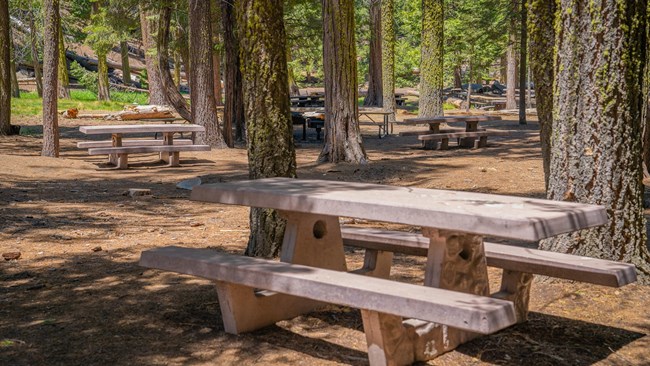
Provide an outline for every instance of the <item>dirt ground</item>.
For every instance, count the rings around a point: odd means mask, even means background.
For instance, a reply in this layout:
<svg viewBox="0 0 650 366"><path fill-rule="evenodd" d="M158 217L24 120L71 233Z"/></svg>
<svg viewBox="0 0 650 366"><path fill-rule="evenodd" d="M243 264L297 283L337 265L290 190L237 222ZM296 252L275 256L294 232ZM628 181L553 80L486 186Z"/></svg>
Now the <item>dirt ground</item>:
<svg viewBox="0 0 650 366"><path fill-rule="evenodd" d="M0 365L363 365L367 364L365 341L359 311L335 306L241 336L224 334L215 288L209 281L138 267L140 251L160 246L177 245L242 253L248 238L248 209L189 201L189 191L175 188L178 182L199 176L205 182L233 181L248 178L245 148L181 154L182 167L170 168L155 162L155 154L130 156L131 168L125 171L107 170L104 156L91 156L76 147L76 141L89 139L78 132L78 126L105 122L94 120L61 120L61 159L41 158L38 118L17 120L31 135L0 138L0 252L21 251L19 260L0 262ZM531 296L530 321L473 341L428 363L432 365L650 365L650 288L633 284L619 289L563 281L552 282L536 279ZM301 131L296 127L298 174L302 177L542 197L544 188L537 123L520 126L514 119L490 123L492 128L511 131L510 136L490 139L488 148L477 150L452 148L446 151L420 150L417 138L392 136L380 140L374 126L363 126L365 147L371 162L366 166L315 164L321 145L311 129L308 141L300 141ZM423 259L397 255L393 278L421 284ZM154 196L131 198L122 194L130 188L150 188ZM362 251L348 251L350 269L362 264ZM499 270L491 270L491 288L498 289ZM366 227L374 223L352 222Z"/></svg>

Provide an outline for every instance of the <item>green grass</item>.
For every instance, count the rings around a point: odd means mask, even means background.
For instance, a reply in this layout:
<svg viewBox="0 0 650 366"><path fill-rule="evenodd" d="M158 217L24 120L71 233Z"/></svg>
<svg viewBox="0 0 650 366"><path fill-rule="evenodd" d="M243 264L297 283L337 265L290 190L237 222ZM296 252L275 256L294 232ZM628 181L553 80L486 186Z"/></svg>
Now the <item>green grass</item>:
<svg viewBox="0 0 650 366"><path fill-rule="evenodd" d="M58 110L64 110L72 108L76 108L82 113L99 110L106 111L117 111L122 110L125 105L134 103L139 104L147 104L148 95L144 93L126 92L111 92L111 101L107 102L103 102L97 101L95 94L87 90L71 90L71 99L58 99ZM37 116L42 114L42 99L38 97L37 92L30 92L28 93L22 92L20 98L12 98L11 103L13 116Z"/></svg>

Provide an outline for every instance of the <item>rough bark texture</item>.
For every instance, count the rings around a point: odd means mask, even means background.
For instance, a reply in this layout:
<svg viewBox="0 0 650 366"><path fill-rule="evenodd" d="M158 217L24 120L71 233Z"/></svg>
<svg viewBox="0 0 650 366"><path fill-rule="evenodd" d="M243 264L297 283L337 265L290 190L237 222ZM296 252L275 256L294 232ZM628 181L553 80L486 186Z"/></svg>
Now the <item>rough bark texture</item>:
<svg viewBox="0 0 650 366"><path fill-rule="evenodd" d="M59 59L58 64L58 94L59 98L66 99L70 99L69 78L68 72L67 59L65 53L65 47L62 27L60 27L58 34L58 55Z"/></svg>
<svg viewBox="0 0 650 366"><path fill-rule="evenodd" d="M454 67L454 88L461 88L462 86L461 70L461 66L459 65L458 65Z"/></svg>
<svg viewBox="0 0 650 366"><path fill-rule="evenodd" d="M216 106L213 65L212 38L210 7L210 2L203 0L189 0L189 22L190 52L192 56L192 71L190 75L191 83L190 93L192 122L205 127L205 132L197 134L197 139L196 143L209 145L213 147L222 148L227 147L220 129Z"/></svg>
<svg viewBox="0 0 650 366"><path fill-rule="evenodd" d="M596 8L589 0L567 1L560 2L556 44L557 50L551 162L548 197L552 199L605 205L610 221L601 227L561 236L542 242L541 246L546 249L634 263L643 281L647 282L650 275L650 258L646 244L646 235L642 201L643 190L641 168L641 112L642 106L641 77L645 61L645 26L646 0L602 0Z"/></svg>
<svg viewBox="0 0 650 366"><path fill-rule="evenodd" d="M422 34L421 53L420 76L420 92L419 115L425 117L439 116L443 114L442 101L443 77L443 56L444 0L422 0ZM460 74L460 67L457 72Z"/></svg>
<svg viewBox="0 0 650 366"><path fill-rule="evenodd" d="M59 147L57 102L58 64L58 37L45 37L43 59L43 69L44 73L43 82L43 97L42 102L43 124L43 139L42 156L59 157ZM56 35L59 31L60 26L59 9L59 0L45 0L43 4L44 18L44 34Z"/></svg>
<svg viewBox="0 0 650 366"><path fill-rule="evenodd" d="M20 91L16 73L15 52L15 46L13 40L13 36L12 32L11 27L9 27L10 49L10 68L11 90L11 98L20 98ZM8 22L4 24L9 24Z"/></svg>
<svg viewBox="0 0 650 366"><path fill-rule="evenodd" d="M177 88L180 92L181 82L181 59L180 52L176 51L173 54L174 73L173 76L174 83L177 87Z"/></svg>
<svg viewBox="0 0 650 366"><path fill-rule="evenodd" d="M367 94L364 100L364 106L383 106L382 83L382 66L381 43L381 0L370 0L370 6L369 10L370 16L370 26L371 32L370 37L369 54L368 87Z"/></svg>
<svg viewBox="0 0 650 366"><path fill-rule="evenodd" d="M242 64L243 85L248 137L249 174L251 179L257 179L269 177L296 177L296 164L290 108L286 55L286 37L283 21L283 0L238 0L237 5L237 21L241 44L241 59L248 61ZM286 224L274 210L252 208L250 215L250 236L245 255L269 257L277 255L281 246Z"/></svg>
<svg viewBox="0 0 650 366"><path fill-rule="evenodd" d="M393 112L387 117L391 123L395 121L396 102L395 99L395 35L394 0L381 0L381 42L382 64L382 103L384 111Z"/></svg>
<svg viewBox="0 0 650 366"><path fill-rule="evenodd" d="M527 79L527 25L526 27L527 19L527 8L526 6L527 0L521 0L520 23L521 34L520 35L520 52L519 88L520 92L519 107L519 124L527 124L526 119L526 93L527 87L526 83Z"/></svg>
<svg viewBox="0 0 650 366"><path fill-rule="evenodd" d="M513 109L517 108L515 95L516 83L516 34L518 31L518 17L514 15L519 3L521 0L512 0L511 7L512 12L510 16L508 31L508 42L506 52L506 60L507 64L506 69L506 109Z"/></svg>
<svg viewBox="0 0 650 366"><path fill-rule="evenodd" d="M11 131L11 86L10 47L12 44L10 37L9 24L8 0L0 0L0 135L9 135Z"/></svg>
<svg viewBox="0 0 650 366"><path fill-rule="evenodd" d="M155 54L156 44L153 34L155 33L155 21L150 18L150 14L145 9L144 4L140 4L139 9L140 20L143 45L145 50L145 61L147 72L149 95L149 105L162 105L166 104L166 98L163 89L163 85L157 63L157 58Z"/></svg>
<svg viewBox="0 0 650 366"><path fill-rule="evenodd" d="M650 18L650 2L648 2L648 7L646 17L646 39L645 43L646 47L646 62L644 70L643 83L643 107L642 111L643 131L642 149L643 167L643 174L646 178L650 177L650 45Z"/></svg>
<svg viewBox="0 0 650 366"><path fill-rule="evenodd" d="M120 41L120 48L121 60L123 76L123 84L127 86L131 86L131 76L129 60L128 43L125 41Z"/></svg>
<svg viewBox="0 0 650 366"><path fill-rule="evenodd" d="M532 0L529 4L528 30L529 34L529 54L532 77L535 84L536 110L540 127L540 137L545 177L545 184L547 188L550 171L550 155L551 147L550 142L553 109L554 53L548 51L554 49L555 41L554 21L555 17L556 5L555 1L539 0Z"/></svg>
<svg viewBox="0 0 650 366"><path fill-rule="evenodd" d="M223 96L221 70L221 61L222 53L219 46L221 29L220 24L221 12L219 4L220 1L212 0L210 5L211 15L210 23L212 31L212 42L211 46L213 57L213 64L214 92L216 104L218 106L223 106Z"/></svg>
<svg viewBox="0 0 650 366"><path fill-rule="evenodd" d="M34 16L34 11L30 11L29 21L30 31L30 44L32 60L35 76L37 89L37 93L39 97L43 97L43 84L41 70L41 66L39 61L39 57L37 43L37 39Z"/></svg>
<svg viewBox="0 0 650 366"><path fill-rule="evenodd" d="M236 8L230 3L225 1L221 3L221 10L225 55L224 69L225 95L224 118L224 136L228 146L233 147L232 129L235 125L235 141L244 141L246 136L244 106L242 84L242 76L240 66L239 43L238 36L236 30Z"/></svg>
<svg viewBox="0 0 650 366"><path fill-rule="evenodd" d="M174 83L169 68L168 50L170 25L172 10L170 6L162 6L160 11L157 36L156 41L156 48L158 71L162 85L162 91L166 102L164 103L172 106L180 116L190 122L194 122L192 114L185 100ZM198 141L205 141L202 133L198 135Z"/></svg>
<svg viewBox="0 0 650 366"><path fill-rule="evenodd" d="M362 140L358 122L356 49L354 35L354 3L346 0L324 0L322 9L324 30L323 34L325 90L325 143L319 158L319 162L337 162L367 163L367 157L362 144Z"/></svg>
<svg viewBox="0 0 650 366"><path fill-rule="evenodd" d="M106 101L110 100L110 93L108 76L107 53L96 51L98 60L98 100L102 101Z"/></svg>

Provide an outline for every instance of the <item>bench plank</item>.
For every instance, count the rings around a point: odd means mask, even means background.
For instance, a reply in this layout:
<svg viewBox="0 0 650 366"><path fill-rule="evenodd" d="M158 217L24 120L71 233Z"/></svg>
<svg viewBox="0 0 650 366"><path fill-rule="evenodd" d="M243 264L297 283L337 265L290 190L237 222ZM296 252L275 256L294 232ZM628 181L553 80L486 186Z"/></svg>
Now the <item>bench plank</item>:
<svg viewBox="0 0 650 366"><path fill-rule="evenodd" d="M492 333L516 323L513 304L507 301L480 296L363 276L345 272L336 271L217 252L213 250L175 247L171 246L144 251L141 256L140 266L165 270L241 285L268 290L309 299L440 323L466 330L486 334Z"/></svg>
<svg viewBox="0 0 650 366"><path fill-rule="evenodd" d="M156 146L163 145L164 140L153 140L135 139L130 140L122 140L122 146ZM103 141L86 141L78 142L77 145L78 148L93 148L108 147L112 147L112 140L105 140ZM174 145L191 145L193 144L192 140L188 139L174 139Z"/></svg>
<svg viewBox="0 0 650 366"><path fill-rule="evenodd" d="M206 130L203 126L192 124L145 124L141 125L113 125L91 126L82 126L79 128L80 132L87 134L110 134L143 133L151 132L154 133L191 132L201 132Z"/></svg>
<svg viewBox="0 0 650 366"><path fill-rule="evenodd" d="M548 276L613 287L620 287L636 281L636 273L634 265L626 263L560 253L486 242L484 246L488 266L500 268L507 270ZM356 228L341 228L344 244L350 246L426 257L429 245L429 239L417 233Z"/></svg>
<svg viewBox="0 0 650 366"><path fill-rule="evenodd" d="M464 131L444 133L426 134L422 134L418 135L418 140L436 140L456 138L474 137L495 136L506 136L510 133L506 131L490 130L483 130L481 131Z"/></svg>
<svg viewBox="0 0 650 366"><path fill-rule="evenodd" d="M88 150L89 155L120 154L143 153L177 152L182 151L210 151L210 145L160 145L158 146L133 146L111 147L92 148Z"/></svg>

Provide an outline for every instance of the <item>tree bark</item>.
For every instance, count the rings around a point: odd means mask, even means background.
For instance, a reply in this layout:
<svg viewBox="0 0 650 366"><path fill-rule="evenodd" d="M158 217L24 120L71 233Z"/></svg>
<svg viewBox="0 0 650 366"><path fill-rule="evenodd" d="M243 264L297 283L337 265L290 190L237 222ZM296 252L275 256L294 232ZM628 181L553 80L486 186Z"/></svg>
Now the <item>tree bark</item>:
<svg viewBox="0 0 650 366"><path fill-rule="evenodd" d="M554 23L556 8L555 2L544 0L531 0L530 5L530 10L528 19L530 55L530 65L535 86L536 107L540 130L540 137L546 188L548 188L548 183L550 172L550 159L551 147L550 142L552 127L554 70L553 66L554 54L548 51L555 48L555 32Z"/></svg>
<svg viewBox="0 0 650 366"><path fill-rule="evenodd" d="M58 35L58 97L64 99L70 99L69 78L68 72L67 59L65 53L65 47L62 27L60 25Z"/></svg>
<svg viewBox="0 0 650 366"><path fill-rule="evenodd" d="M283 21L283 0L238 0L237 5L237 23L240 36L241 59L248 61L242 66L244 96L248 136L249 175L252 180L269 177L296 177L296 164L290 108L286 55L286 37ZM278 255L282 242L286 224L275 210L252 208L250 215L250 238L245 255L269 257Z"/></svg>
<svg viewBox="0 0 650 366"><path fill-rule="evenodd" d="M108 75L107 54L101 51L97 51L98 63L98 101L110 101L110 93Z"/></svg>
<svg viewBox="0 0 650 366"><path fill-rule="evenodd" d="M15 52L15 45L13 41L13 33L9 25L10 51L10 68L11 90L11 98L20 98L20 91L16 73ZM8 22L4 24L9 24Z"/></svg>
<svg viewBox="0 0 650 366"><path fill-rule="evenodd" d="M454 67L454 88L462 88L461 65L458 65Z"/></svg>
<svg viewBox="0 0 650 366"><path fill-rule="evenodd" d="M181 59L180 52L176 51L174 51L173 57L174 69L174 73L173 77L174 83L179 91L180 93L181 89Z"/></svg>
<svg viewBox="0 0 650 366"><path fill-rule="evenodd" d="M519 2L524 0L512 0L511 5L512 9L510 16L508 32L508 42L506 52L507 67L506 74L507 72L506 87L506 109L513 109L517 108L515 93L516 85L516 38L518 19L515 15Z"/></svg>
<svg viewBox="0 0 650 366"><path fill-rule="evenodd" d="M41 70L41 66L39 60L38 48L37 43L37 36L35 26L34 11L32 10L29 17L30 35L30 42L32 61L34 69L36 82L37 92L38 96L41 97L43 96L43 84Z"/></svg>
<svg viewBox="0 0 650 366"><path fill-rule="evenodd" d="M43 119L43 139L42 156L55 157L59 157L59 140L57 104L58 86L58 63L59 59L58 50L58 37L45 37L43 59L43 72L44 70L42 107ZM54 35L58 34L60 28L59 5L59 0L46 0L43 2L44 10L44 34Z"/></svg>
<svg viewBox="0 0 650 366"><path fill-rule="evenodd" d="M368 160L363 145L358 121L357 88L357 76L354 17L354 3L346 0L324 0L322 9L324 30L323 35L323 46L325 85L325 143L318 160L322 162L346 162L366 164Z"/></svg>
<svg viewBox="0 0 650 366"><path fill-rule="evenodd" d="M235 125L235 140L240 141L245 141L245 121L244 106L242 84L242 75L240 67L239 42L238 36L236 32L236 9L230 2L221 2L221 10L225 55L224 69L225 93L224 120L224 136L228 146L233 147L234 143L232 136L232 129Z"/></svg>
<svg viewBox="0 0 650 366"><path fill-rule="evenodd" d="M151 53L156 53L156 42L152 35L152 34L156 33L155 28L155 21L150 18L150 13L145 10L145 6L142 2L139 6L139 10L142 38L143 44L145 51L145 61L147 72L147 80L149 92L149 104L154 105L162 105L166 104L166 98L163 90L163 86L157 62L157 56Z"/></svg>
<svg viewBox="0 0 650 366"><path fill-rule="evenodd" d="M521 0L521 8L520 15L521 13L520 24L521 33L520 48L520 67L519 78L520 84L519 91L520 89L519 110L519 124L523 125L527 124L526 119L526 93L527 87L526 83L527 79L527 25L526 27L527 19L527 9L526 4L528 0Z"/></svg>
<svg viewBox="0 0 650 366"><path fill-rule="evenodd" d="M396 101L395 100L395 37L394 0L381 0L381 42L382 64L382 103L384 111L391 112L388 116L389 122L395 122Z"/></svg>
<svg viewBox="0 0 650 366"><path fill-rule="evenodd" d="M211 14L210 24L212 29L212 42L211 46L213 61L212 60L213 66L214 92L216 104L218 106L223 106L223 95L221 71L221 50L219 46L220 40L220 11L220 7L217 0L212 0L210 8Z"/></svg>
<svg viewBox="0 0 650 366"><path fill-rule="evenodd" d="M203 0L189 0L189 20L190 52L192 56L192 71L190 75L191 85L190 93L192 121L196 124L205 127L205 132L197 135L197 143L207 144L213 147L222 148L227 147L220 129L216 106L213 65L212 36L210 10L210 2Z"/></svg>
<svg viewBox="0 0 650 366"><path fill-rule="evenodd" d="M589 0L559 2L556 42L555 84L552 147L548 198L553 199L603 205L607 209L608 223L600 227L560 236L541 242L541 248L557 251L634 263L643 283L650 282L650 256L648 252L642 202L643 190L641 167L641 114L642 106L641 77L645 61L645 31L647 2L643 0L631 0L624 2L613 0L602 0L597 11L592 11Z"/></svg>
<svg viewBox="0 0 650 366"><path fill-rule="evenodd" d="M10 34L9 11L8 0L0 0L0 135L8 135L12 133L11 122L11 72L10 61L11 63L10 48L12 45Z"/></svg>
<svg viewBox="0 0 650 366"><path fill-rule="evenodd" d="M160 10L158 27L157 28L156 48L158 72L162 86L162 91L166 102L161 104L169 104L178 112L181 117L188 121L196 123L184 97L180 93L174 84L169 68L168 50L169 36L169 31L170 27L172 10L170 6L163 6ZM202 133L197 135L200 138L196 141L205 141L204 134Z"/></svg>
<svg viewBox="0 0 650 366"><path fill-rule="evenodd" d="M443 50L444 4L444 0L422 0L422 10L423 14L422 25L421 60L420 69L420 93L419 116L424 117L431 117L443 115L442 101L443 77Z"/></svg>
<svg viewBox="0 0 650 366"><path fill-rule="evenodd" d="M129 58L128 43L125 41L120 41L120 48L121 60L123 76L123 85L129 86L132 84L131 80L131 76Z"/></svg>
<svg viewBox="0 0 650 366"><path fill-rule="evenodd" d="M367 94L364 100L364 106L383 106L382 75L381 33L381 0L370 0L370 28L369 63L368 86Z"/></svg>

